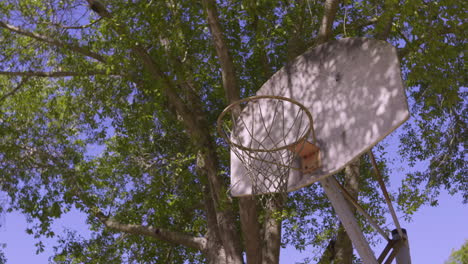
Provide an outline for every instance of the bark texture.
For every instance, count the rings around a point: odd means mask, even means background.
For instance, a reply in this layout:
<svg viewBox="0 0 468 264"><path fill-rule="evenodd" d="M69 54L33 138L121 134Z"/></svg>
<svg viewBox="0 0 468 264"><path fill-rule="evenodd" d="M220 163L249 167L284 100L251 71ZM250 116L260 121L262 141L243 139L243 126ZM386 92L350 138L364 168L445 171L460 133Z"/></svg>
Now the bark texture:
<svg viewBox="0 0 468 264"><path fill-rule="evenodd" d="M321 44L331 39L332 35L333 22L340 2L340 0L327 0L324 5L324 14L322 18L321 25L319 31L317 42L317 44Z"/></svg>
<svg viewBox="0 0 468 264"><path fill-rule="evenodd" d="M275 196L273 199L266 202L266 206L265 219L263 225L263 234L262 257L262 262L260 262L264 264L275 263L279 263L280 250L281 242L281 231L282 219L278 214L282 209L284 205L284 198L282 194L274 194Z"/></svg>
<svg viewBox="0 0 468 264"><path fill-rule="evenodd" d="M240 211L241 229L243 234L245 250L246 252L247 263L252 264L257 264L262 263L262 249L260 231L260 226L258 222L258 210L256 204L256 197L241 197L239 200Z"/></svg>
<svg viewBox="0 0 468 264"><path fill-rule="evenodd" d="M216 6L216 2L213 0L204 0L203 4L206 12L209 28L213 39L213 43L217 54L221 69L224 90L227 103L229 104L239 100L239 88L234 64L227 44L224 38L223 33ZM256 264L262 262L260 231L260 226L258 222L258 215L255 198L244 197L240 197L239 200L241 227L244 240L244 244L248 263Z"/></svg>
<svg viewBox="0 0 468 264"><path fill-rule="evenodd" d="M147 226L132 224L123 224L110 218L106 217L101 211L95 213L98 218L106 227L119 231L131 234L139 235L143 235L155 238L161 240L176 244L187 246L187 247L203 251L206 249L206 239L202 237L195 237L165 229L151 226Z"/></svg>
<svg viewBox="0 0 468 264"><path fill-rule="evenodd" d="M212 0L202 0L207 14L207 19L210 30L215 48L221 68L222 72L222 76L223 86L225 91L225 95L228 103L235 102L233 101L239 100L239 90L233 61L226 42L225 42L222 29L219 20L218 12L216 6L216 1Z"/></svg>

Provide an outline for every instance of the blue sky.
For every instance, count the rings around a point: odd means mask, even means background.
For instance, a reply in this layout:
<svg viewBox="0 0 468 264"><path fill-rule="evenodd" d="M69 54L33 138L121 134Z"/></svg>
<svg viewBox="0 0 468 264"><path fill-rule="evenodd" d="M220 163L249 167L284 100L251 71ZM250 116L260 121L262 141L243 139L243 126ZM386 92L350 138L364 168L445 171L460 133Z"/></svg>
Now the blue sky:
<svg viewBox="0 0 468 264"><path fill-rule="evenodd" d="M452 250L460 248L464 241L468 239L468 204L463 204L461 195L452 196L443 190L439 198L439 205L436 207L424 206L416 212L409 223L404 221L401 213L397 212L402 227L407 229L410 245L412 264L431 264L444 263L448 258ZM27 235L25 231L27 225L25 217L17 213L12 213L0 220L0 242L9 244L4 250L8 259L8 264L22 264L31 263L42 264L48 263L48 258L53 252L54 239L45 240L46 248L45 254L35 255L36 249L34 245L37 241L31 235ZM86 227L84 215L72 211L56 222L53 229L58 235L66 227L75 230L85 237L90 234ZM302 261L305 257L312 257L312 251L317 249L309 248L305 251L301 252L291 247L281 250L281 264L288 264ZM401 182L402 177L411 169L396 158L393 165L390 181L389 192L396 192ZM386 150L390 157L397 157L396 153L398 144L393 144L397 139L398 131L385 140ZM387 243L382 243L372 248L378 257ZM387 223L392 223L389 217Z"/></svg>
<svg viewBox="0 0 468 264"><path fill-rule="evenodd" d="M458 249L468 237L468 206L462 204L462 199L460 195L452 196L443 191L439 201L439 206L435 207L424 207L415 214L411 223L402 222L403 227L407 229L409 235L411 255L413 264L429 264L444 263L448 258L452 249ZM37 242L32 236L26 234L25 229L27 225L25 217L17 213L12 213L1 219L2 225L0 229L0 243L8 243L5 253L8 260L7 264L22 264L31 263L42 264L48 263L48 254L52 253L52 247L54 243L50 239L46 246L46 252L36 256L34 244ZM83 215L75 213L69 213L62 219L55 224L57 231L65 227L73 228L83 235L89 233L84 223L85 219ZM306 257L310 257L311 253L307 251L300 252L293 248L289 247L281 251L281 263L294 263L302 260ZM382 243L377 247L372 248L378 255L386 244Z"/></svg>
<svg viewBox="0 0 468 264"><path fill-rule="evenodd" d="M458 249L468 237L468 205L463 205L461 195L450 196L447 192L441 192L439 199L439 205L435 207L424 206L415 213L410 224L401 220L402 226L407 229L410 243L411 255L413 264L421 264L444 263L448 258L453 249ZM4 250L9 264L19 264L34 263L39 264L48 263L48 258L53 252L54 239L45 240L46 249L44 253L37 255L34 244L39 242L30 235L26 234L25 230L28 226L25 217L18 213L10 213L0 219L0 243L8 243ZM70 228L85 236L90 233L85 226L85 215L72 211L54 224L55 233L59 235L64 228ZM306 251L300 252L293 248L289 247L281 251L281 263L295 263L312 256L311 247ZM396 191L404 174L399 168L394 168L389 189L392 193ZM381 244L373 248L377 256L385 245L383 241ZM396 155L396 149L387 150L392 155ZM0 203L3 198L0 193Z"/></svg>
<svg viewBox="0 0 468 264"><path fill-rule="evenodd" d="M432 207L426 206L422 208L414 215L413 219L410 223L400 220L403 227L407 229L410 245L411 258L413 264L433 264L444 263L448 258L452 250L460 248L463 243L468 237L468 205L463 205L461 195L451 196L444 191L440 198L438 207ZM307 252L299 252L293 248L288 248L281 252L281 263L293 263L311 255ZM372 247L377 256L378 256L386 244L382 242L376 247Z"/></svg>
<svg viewBox="0 0 468 264"><path fill-rule="evenodd" d="M453 249L458 249L468 238L468 205L463 205L461 195L450 196L447 192L443 191L439 198L439 205L435 207L424 206L416 212L409 223L400 218L402 227L406 229L409 236L412 264L421 264L444 263L448 258ZM23 264L30 263L43 264L48 263L48 259L53 253L54 239L44 239L46 247L44 253L36 255L36 247L33 245L39 241L24 232L28 226L25 216L15 212L0 217L0 243L8 243L4 250L9 264ZM53 225L55 234L61 234L64 228L75 230L84 237L90 234L85 223L86 216L73 210ZM309 248L302 252L290 247L281 250L281 263L287 264L301 261L305 258L314 256L312 252L319 249ZM395 165L391 178L391 183L388 187L390 192L396 192L400 184L402 177L409 168L404 165ZM396 157L396 144L387 144L394 147L385 148L391 157ZM377 257L385 246L385 241L373 248ZM395 142L396 138L394 134L387 142ZM4 201L1 193L0 195L0 202ZM390 218L387 223L391 223Z"/></svg>

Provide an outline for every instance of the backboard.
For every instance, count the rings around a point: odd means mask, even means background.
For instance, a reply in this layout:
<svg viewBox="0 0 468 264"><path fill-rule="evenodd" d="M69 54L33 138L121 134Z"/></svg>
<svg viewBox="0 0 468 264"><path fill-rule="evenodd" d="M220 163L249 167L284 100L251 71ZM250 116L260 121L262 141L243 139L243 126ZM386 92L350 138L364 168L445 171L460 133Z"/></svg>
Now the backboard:
<svg viewBox="0 0 468 264"><path fill-rule="evenodd" d="M320 180L341 170L349 163L370 149L409 118L409 111L401 77L400 66L396 49L385 41L363 38L346 38L323 44L299 56L272 76L257 92L257 96L269 95L290 98L302 104L312 114L316 140L316 144L320 149L321 167L311 172L303 172L299 170L290 170L287 182L287 191L293 191ZM231 150L231 195L236 196L252 195L252 183L241 160ZM259 122L252 113L252 107L247 106L240 113L248 126ZM286 122L293 122L294 114L286 111L284 115L291 118ZM263 112L268 112L268 105L265 104ZM274 191L265 190L265 194ZM269 128L270 133L276 128ZM270 118L274 124L275 118Z"/></svg>

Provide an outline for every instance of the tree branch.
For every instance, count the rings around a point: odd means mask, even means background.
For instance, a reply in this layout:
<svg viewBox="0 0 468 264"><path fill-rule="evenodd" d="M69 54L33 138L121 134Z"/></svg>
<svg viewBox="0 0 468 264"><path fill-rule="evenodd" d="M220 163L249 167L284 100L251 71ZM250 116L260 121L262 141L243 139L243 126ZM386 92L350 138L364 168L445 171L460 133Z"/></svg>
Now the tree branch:
<svg viewBox="0 0 468 264"><path fill-rule="evenodd" d="M199 237L157 227L132 224L124 224L107 216L94 204L88 199L76 181L78 177L74 176L64 179L64 182L71 185L71 191L76 198L83 203L83 205L89 209L89 213L93 215L108 228L121 232L136 235L148 236L163 241L184 246L204 252L207 250L207 239L204 237ZM31 157L41 156L44 160L51 160L54 162L54 166L60 166L63 171L68 171L70 173L76 173L75 169L70 169L67 165L63 166L63 162L60 158L53 155L49 151L45 151L36 149L31 149L29 147L25 148L30 152ZM45 165L39 164L41 166L49 166L49 164Z"/></svg>
<svg viewBox="0 0 468 264"><path fill-rule="evenodd" d="M332 35L333 22L335 17L340 0L326 0L324 8L324 13L319 31L317 42L317 44L321 44L331 39Z"/></svg>
<svg viewBox="0 0 468 264"><path fill-rule="evenodd" d="M254 39L256 43L255 44L258 48L258 56L260 57L260 61L264 80L268 80L269 76L270 78L273 73L268 59L267 53L267 49L265 47L265 40L263 40L261 36L264 32L261 27L261 23L264 23L258 18L258 14L257 14L255 9L251 12L253 12L254 22L253 21L254 34L253 39ZM256 2L253 2L254 5L256 5ZM253 49L253 52L255 52L255 49Z"/></svg>
<svg viewBox="0 0 468 264"><path fill-rule="evenodd" d="M106 18L111 18L111 14L108 11L104 5L104 4L97 0L87 0L88 3L90 8L100 16Z"/></svg>
<svg viewBox="0 0 468 264"><path fill-rule="evenodd" d="M375 24L379 19L379 17L375 17L368 19L369 20L358 21L344 25L341 23L337 26L334 32L334 34L344 33L342 32L344 32L343 28L346 28L347 32L349 29L350 31L353 30L361 29L361 28Z"/></svg>
<svg viewBox="0 0 468 264"><path fill-rule="evenodd" d="M212 0L203 0L203 4L206 11L208 23L221 68L222 78L227 103L229 104L239 100L240 95L234 63L224 38L216 6L216 1ZM260 226L258 220L258 215L256 205L256 199L247 197L239 197L241 227L244 237L245 244L248 263L260 263L262 258L261 254L260 235ZM232 254L239 249L232 249L233 248L226 250ZM226 236L222 235L221 237L225 240Z"/></svg>
<svg viewBox="0 0 468 264"><path fill-rule="evenodd" d="M263 264L275 263L279 263L280 250L281 244L281 234L282 230L281 225L282 220L275 216L275 213L281 212L287 195L279 194L271 194L275 197L271 200L266 202L265 206L267 211L265 217L263 225L262 258L261 260Z"/></svg>
<svg viewBox="0 0 468 264"><path fill-rule="evenodd" d="M234 64L227 45L224 38L219 20L216 6L216 2L213 0L203 0L203 4L207 14L208 24L211 33L218 58L220 63L222 74L223 85L227 101L229 103L239 100L239 90L237 82Z"/></svg>
<svg viewBox="0 0 468 264"><path fill-rule="evenodd" d="M379 17L376 27L376 32L375 37L376 39L385 40L389 37L391 30L394 16L396 11L398 7L399 6L395 3L387 1L384 1L383 8L385 10L383 14Z"/></svg>
<svg viewBox="0 0 468 264"><path fill-rule="evenodd" d="M65 26L57 23L45 22L45 24L53 25L54 26L59 28L68 30L69 29L84 29L88 28L92 26L98 22L102 19L102 17L88 24L79 26Z"/></svg>
<svg viewBox="0 0 468 264"><path fill-rule="evenodd" d="M2 27L13 32L44 42L53 45L57 47L68 49L94 59L101 62L106 62L106 59L101 55L79 46L68 43L63 42L37 33L28 31L0 21L0 27Z"/></svg>
<svg viewBox="0 0 468 264"><path fill-rule="evenodd" d="M109 75L120 76L120 74L112 73L109 74L104 71L100 71L78 72L72 72L64 71L52 72L34 71L14 72L4 71L0 71L0 75L11 76L19 76L40 77L47 77L51 78L62 77L83 76L104 75Z"/></svg>
<svg viewBox="0 0 468 264"><path fill-rule="evenodd" d="M159 66L146 51L139 45L137 44L132 47L132 51L137 58L143 61L144 66L149 72L154 80L165 82L162 89L163 94L167 96L168 100L174 107L179 115L181 116L188 133L205 162L202 169L208 180L212 200L215 211L217 223L226 256L230 263L242 263L242 251L240 247L241 241L239 235L236 231L234 215L232 211L232 201L227 197L223 182L218 173L219 165L214 141L209 132L209 125L202 108L200 98L190 89L188 89L189 101L192 105L191 107L184 102L177 92L178 85L166 74L160 70ZM129 31L123 26L117 25L116 30L118 34L130 36L132 34L125 34ZM181 85L187 85L186 82ZM207 213L211 212L207 210Z"/></svg>
<svg viewBox="0 0 468 264"><path fill-rule="evenodd" d="M4 100L10 96L14 95L26 82L30 77L26 77L24 78L23 78L19 84L18 84L16 88L15 88L9 92L5 94L1 97L0 98L0 102L4 101Z"/></svg>
<svg viewBox="0 0 468 264"><path fill-rule="evenodd" d="M200 109L190 109L184 101L178 95L175 90L176 86L164 73L160 71L156 64L145 50L138 46L133 48L133 52L141 59L142 59L145 66L152 74L153 78L162 79L166 84L162 92L167 96L170 102L175 108L177 112L182 118L185 125L191 137L195 140L196 144L199 148L211 152L204 155L210 157L205 162L205 169L209 170L208 175L209 179L214 189L212 194L217 207L221 201L224 200L221 196L222 190L222 183L217 175L217 163L216 156L209 133L207 133L205 128L207 127L206 121Z"/></svg>
<svg viewBox="0 0 468 264"><path fill-rule="evenodd" d="M182 118L184 124L187 129L188 133L200 151L205 162L203 169L208 179L211 196L215 211L217 223L219 227L219 233L228 257L233 259L233 263L242 263L241 249L235 247L240 245L240 239L235 230L235 225L234 216L231 210L230 202L225 195L225 190L222 182L218 174L218 166L217 155L209 132L207 121L199 104L195 102L196 106L190 109L184 101L179 96L176 92L176 85L164 73L160 71L156 63L152 59L149 54L138 46L133 49L135 53L143 62L146 67L155 79L162 79L166 84L163 89L163 93L167 96L169 101L175 108L177 112ZM220 211L221 206L225 208Z"/></svg>
<svg viewBox="0 0 468 264"><path fill-rule="evenodd" d="M245 245L245 249L246 253L247 263L262 263L263 254L262 249L262 239L260 233L260 224L258 218L258 211L256 203L256 197L250 197L239 197L240 216L241 228L243 235Z"/></svg>
<svg viewBox="0 0 468 264"><path fill-rule="evenodd" d="M104 215L100 210L96 209L92 210L95 216L107 227L118 231L136 235L142 235L152 237L156 239L161 240L172 243L185 246L190 248L202 251L206 251L206 246L207 240L203 237L197 237L161 228L157 228L152 226L147 226L131 224L123 224Z"/></svg>

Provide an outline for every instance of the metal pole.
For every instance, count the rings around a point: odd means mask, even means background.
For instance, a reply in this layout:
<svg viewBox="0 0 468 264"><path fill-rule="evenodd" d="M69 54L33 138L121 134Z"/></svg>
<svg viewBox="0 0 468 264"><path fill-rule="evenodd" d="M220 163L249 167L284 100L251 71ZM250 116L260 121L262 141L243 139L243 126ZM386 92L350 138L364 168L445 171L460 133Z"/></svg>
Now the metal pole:
<svg viewBox="0 0 468 264"><path fill-rule="evenodd" d="M389 195L382 177L378 168L377 163L373 154L372 150L373 149L369 150L369 156L371 160L371 162L375 171L376 176L378 183L380 186L384 196L391 215L400 237L404 236L403 235L400 224L397 217L394 209Z"/></svg>
<svg viewBox="0 0 468 264"><path fill-rule="evenodd" d="M349 193L336 179L332 178L332 180L336 181L337 184L340 188L345 197L349 201L350 201L357 210L360 213L365 217L378 233L379 233L388 241L390 241L390 239L386 233L379 226L365 210L358 203Z"/></svg>
<svg viewBox="0 0 468 264"><path fill-rule="evenodd" d="M340 189L336 180L332 179L333 176L324 179L320 181L321 184L328 198L331 202L333 207L345 229L353 244L361 258L363 263L370 264L378 264L375 256L364 236L350 207L343 195L340 191Z"/></svg>
<svg viewBox="0 0 468 264"><path fill-rule="evenodd" d="M392 230L392 239L395 240L401 240L398 242L402 244L401 245L398 251L396 256L396 260L397 264L411 264L411 260L410 253L409 243L407 234L406 229L401 229L401 230L403 234L403 238L401 238L397 229L393 229L395 230Z"/></svg>

